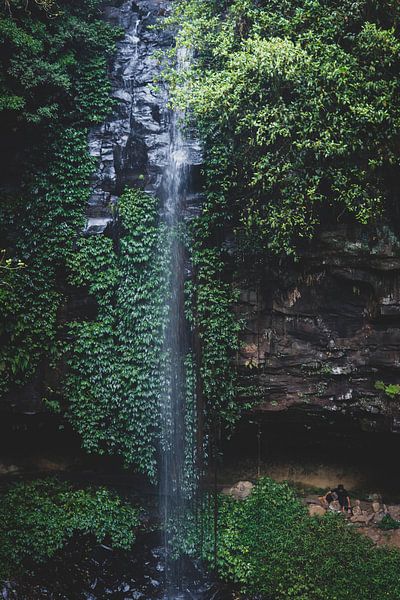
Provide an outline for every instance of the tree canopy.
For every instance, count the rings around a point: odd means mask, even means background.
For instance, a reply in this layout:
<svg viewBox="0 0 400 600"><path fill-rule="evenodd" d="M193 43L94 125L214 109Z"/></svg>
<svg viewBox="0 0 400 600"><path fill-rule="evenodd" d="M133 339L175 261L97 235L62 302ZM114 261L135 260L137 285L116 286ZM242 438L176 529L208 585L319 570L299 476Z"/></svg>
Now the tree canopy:
<svg viewBox="0 0 400 600"><path fill-rule="evenodd" d="M236 234L237 242L249 250L294 253L299 241L311 238L321 223L348 219L365 225L398 213L398 189L396 184L399 174L398 152L400 119L400 73L399 4L393 1L307 0L264 1L240 0L225 2L210 0L192 0L178 4L175 17L182 24L177 44L194 49L195 57L192 70L175 74L175 101L189 106L193 111L205 144L210 210L217 205L222 219L228 218Z"/></svg>

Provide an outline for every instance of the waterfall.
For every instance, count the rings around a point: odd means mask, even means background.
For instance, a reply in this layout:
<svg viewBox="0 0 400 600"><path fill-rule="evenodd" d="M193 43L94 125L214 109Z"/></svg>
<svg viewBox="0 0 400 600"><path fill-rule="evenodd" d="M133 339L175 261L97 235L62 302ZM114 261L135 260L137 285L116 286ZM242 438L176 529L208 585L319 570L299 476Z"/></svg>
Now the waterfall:
<svg viewBox="0 0 400 600"><path fill-rule="evenodd" d="M165 312L167 316L163 347L164 369L160 379L159 423L155 423L155 429L160 432L160 466L159 489L161 525L164 531L165 565L165 600L195 596L183 589L183 567L172 553L174 534L183 522L184 515L195 493L196 487L196 455L194 433L196 419L190 332L185 316L184 303L184 282L190 274L190 266L182 238L185 223L199 212L201 197L195 182L202 160L199 142L182 129L185 114L168 108L168 88L160 83L162 76L158 53L170 49L173 44L172 32L157 26L171 7L169 1L149 0L124 0L117 6L105 5L105 19L125 30L125 35L117 44L117 51L110 70L113 97L116 101L116 108L105 123L92 129L89 136L90 153L99 163L92 182L92 192L87 209L86 234L113 233L115 209L120 195L126 187L138 187L160 199L160 260L165 267ZM179 50L177 60L178 70L187 68L191 57L187 51Z"/></svg>
<svg viewBox="0 0 400 600"><path fill-rule="evenodd" d="M166 599L170 600L182 597L182 567L180 559L171 557L171 528L179 529L188 504L194 491L196 476L193 463L194 433L192 426L195 420L193 390L189 389L188 377L186 372L189 368L186 359L190 352L189 332L184 309L184 287L187 257L181 237L185 225L184 216L187 195L190 189L191 170L189 158L190 154L183 130L184 113L176 110L170 111L168 152L161 190L163 220L166 226L169 245L169 283L167 300L169 315L165 338L165 348L166 364L165 389L161 403L162 427L160 490L160 500L164 530ZM184 49L179 49L177 59L177 69L186 69L190 59L189 53ZM186 459L190 454L190 464Z"/></svg>

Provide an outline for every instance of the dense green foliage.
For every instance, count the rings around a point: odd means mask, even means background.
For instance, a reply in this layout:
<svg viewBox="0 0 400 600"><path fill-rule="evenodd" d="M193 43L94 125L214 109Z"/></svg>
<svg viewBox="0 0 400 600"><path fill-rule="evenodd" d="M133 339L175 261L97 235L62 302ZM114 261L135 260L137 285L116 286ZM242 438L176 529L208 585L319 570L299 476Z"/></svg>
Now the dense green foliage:
<svg viewBox="0 0 400 600"><path fill-rule="evenodd" d="M103 488L93 489L74 489L68 484L52 479L47 479L13 485L0 496L0 579L12 577L29 562L41 562L52 556L66 544L73 534L78 532L85 535L92 535L100 542L109 541L114 548L128 549L133 545L135 538L135 530L139 524L138 511L128 504L121 501L117 496Z"/></svg>
<svg viewBox="0 0 400 600"><path fill-rule="evenodd" d="M237 246L247 252L248 257L268 249L276 253L294 253L300 240L311 237L322 220L351 218L363 224L375 221L389 207L396 215L398 194L396 184L399 174L398 154L400 113L399 97L400 79L399 3L389 0L376 2L345 0L277 0L256 2L252 0L192 0L178 4L176 18L182 25L177 43L194 49L196 58L193 69L175 75L177 102L190 105L195 115L206 147L205 164L208 193L207 209L226 230L234 230Z"/></svg>
<svg viewBox="0 0 400 600"><path fill-rule="evenodd" d="M5 6L0 18L1 40L0 79L0 114L4 175L0 192L0 236L8 259L24 261L25 269L1 269L0 302L1 322L0 393L4 393L13 385L21 385L30 380L40 367L52 360L57 354L57 315L64 300L65 288L62 275L66 259L73 250L74 241L83 226L85 204L89 194L89 178L94 166L87 152L87 126L104 119L111 106L106 63L119 33L98 18L99 0L51 3L16 1L10 2L11 15Z"/></svg>
<svg viewBox="0 0 400 600"><path fill-rule="evenodd" d="M69 325L68 363L70 368L65 388L69 418L82 437L84 447L90 452L119 454L127 464L135 463L139 469L154 478L156 474L156 446L160 431L160 404L162 395L165 358L163 346L168 307L165 302L168 273L165 262L168 243L162 227L158 223L158 202L155 197L137 190L128 190L120 197L118 205L121 234L118 247L114 248L111 240L102 236L94 236L80 240L77 251L70 256L71 284L85 286L98 303L98 313L95 320L75 322Z"/></svg>
<svg viewBox="0 0 400 600"><path fill-rule="evenodd" d="M239 341L238 336L240 329L239 323L233 312L233 308L237 295L232 285L224 272L224 262L217 248L207 248L208 236L204 240L198 235L199 229L199 222L205 218L200 216L193 224L196 243L193 252L193 261L196 271L196 277L194 285L190 287L190 314L201 344L200 371L199 375L202 382L202 393L204 397L208 428L218 427L221 422L233 424L239 415L239 411L235 401L235 379L233 367L233 361L239 348Z"/></svg>
<svg viewBox="0 0 400 600"><path fill-rule="evenodd" d="M57 281L57 272L62 266L68 253L72 251L74 238L83 224L84 201L87 197L89 178L93 165L86 152L86 132L71 128L62 133L54 148L54 156L48 171L37 176L35 194L33 191L30 201L23 197L17 209L15 200L5 199L2 215L2 223L15 237L15 253L24 260L26 267L18 272L13 271L3 274L0 292L2 347L0 351L1 391L6 391L12 383L21 385L34 374L44 356L48 361L56 355L57 322L57 311L62 301L62 294Z"/></svg>
<svg viewBox="0 0 400 600"><path fill-rule="evenodd" d="M396 550L376 549L370 540L363 537L350 526L341 515L329 514L322 518L308 516L307 510L296 497L292 489L285 484L278 484L267 478L263 478L258 483L249 497L243 502L220 496L219 501L216 571L224 578L237 583L248 594L268 600L347 600L385 598L392 600L400 596L400 553ZM213 510L205 513L206 534L203 541L203 554L210 563L214 564Z"/></svg>
<svg viewBox="0 0 400 600"><path fill-rule="evenodd" d="M0 109L3 113L1 120L14 135L20 127L26 135L26 123L38 124L48 121L65 121L66 113L71 120L98 121L105 117L111 106L105 60L114 47L115 34L107 24L98 18L99 0L92 0L88 2L58 0L47 6L43 3L23 0L12 0L10 13L5 6L0 16L1 48L0 71ZM33 134L34 129L28 131Z"/></svg>
<svg viewBox="0 0 400 600"><path fill-rule="evenodd" d="M201 341L201 374L204 398L209 411L231 422L240 414L233 363L238 349L238 323L232 310L236 299L236 281L257 282L264 265L275 255L296 257L319 228L342 222L357 223L361 226L387 220L393 227L399 214L397 180L400 174L398 155L400 136L400 76L399 4L393 1L313 0L190 0L176 3L170 22L178 28L177 47L189 49L194 56L190 68L178 69L166 60L166 71L172 92L172 102L192 115L204 145L205 200L202 215L193 222L194 260L198 270L193 292L193 313Z"/></svg>

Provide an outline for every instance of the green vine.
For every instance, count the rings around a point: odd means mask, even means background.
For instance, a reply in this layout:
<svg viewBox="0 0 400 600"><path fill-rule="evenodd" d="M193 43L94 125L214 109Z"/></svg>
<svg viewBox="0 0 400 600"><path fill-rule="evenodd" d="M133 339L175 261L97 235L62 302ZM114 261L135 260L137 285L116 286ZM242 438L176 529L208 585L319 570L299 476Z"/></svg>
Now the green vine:
<svg viewBox="0 0 400 600"><path fill-rule="evenodd" d="M90 452L114 454L122 456L126 464L135 464L139 470L149 475L153 480L156 476L156 451L160 434L160 399L163 389L165 357L163 344L168 308L165 303L168 274L166 255L168 248L163 228L158 222L158 202L155 197L137 190L127 190L119 200L119 216L122 232L119 247L115 249L111 240L101 236L93 236L79 241L77 252L70 257L71 283L78 286L87 286L90 294L96 299L98 306L97 318L93 321L74 322L69 325L70 340L67 346L69 372L65 385L68 418L82 437L83 446Z"/></svg>
<svg viewBox="0 0 400 600"><path fill-rule="evenodd" d="M0 495L0 580L13 577L25 569L28 561L40 563L51 557L67 543L75 533L94 536L99 543L108 540L114 548L129 549L135 541L135 533L139 523L138 510L123 501L115 494L103 488L78 489L54 479L42 479L13 485Z"/></svg>
<svg viewBox="0 0 400 600"><path fill-rule="evenodd" d="M207 247L207 239L198 238L193 255L193 262L197 273L192 294L193 306L191 310L193 320L201 342L200 374L207 415L208 427L224 422L231 425L236 421L240 413L236 400L236 379L233 363L235 355L239 348L239 338L240 324L233 311L234 304L237 299L237 294L232 285L226 278L221 252L216 248ZM199 232L198 224L194 223L195 234Z"/></svg>
<svg viewBox="0 0 400 600"><path fill-rule="evenodd" d="M385 384L382 380L381 382L380 380L375 382L375 389L384 392L387 396L391 398L395 398L399 397L400 393L400 385L398 384Z"/></svg>
<svg viewBox="0 0 400 600"><path fill-rule="evenodd" d="M184 364L185 405L184 426L184 433L185 437L184 444L184 457L182 490L186 498L194 498L197 488L198 479L200 474L198 469L199 465L199 460L197 442L198 415L197 404L196 377L194 357L190 352L186 357Z"/></svg>
<svg viewBox="0 0 400 600"><path fill-rule="evenodd" d="M0 290L0 304L1 314L0 331L3 341L0 351L0 365L1 375L0 392L4 393L13 385L22 385L32 378L42 361L53 361L57 355L57 343L58 333L57 314L64 297L58 281L59 274L68 255L72 251L74 238L78 235L83 224L84 204L89 192L89 179L93 169L93 162L87 154L87 131L68 128L53 145L53 159L47 170L38 174L29 199L24 198L17 207L3 204L4 225L7 221L16 236L15 252L26 267L17 272L9 271L2 274L2 284Z"/></svg>
<svg viewBox="0 0 400 600"><path fill-rule="evenodd" d="M0 235L8 256L16 263L24 263L23 270L1 269L0 274L0 395L30 382L36 376L42 383L49 364L54 364L58 352L57 345L60 334L60 313L66 297L65 264L83 227L85 206L90 192L90 178L95 164L88 154L87 142L88 126L102 121L113 105L107 73L107 63L121 32L98 18L99 1L69 3L44 1L28 4L18 0L10 3L11 14L6 8L0 10L0 30L2 34L2 58L0 62L0 123L5 146L9 147L5 158L5 170L10 172L11 178L0 191Z"/></svg>

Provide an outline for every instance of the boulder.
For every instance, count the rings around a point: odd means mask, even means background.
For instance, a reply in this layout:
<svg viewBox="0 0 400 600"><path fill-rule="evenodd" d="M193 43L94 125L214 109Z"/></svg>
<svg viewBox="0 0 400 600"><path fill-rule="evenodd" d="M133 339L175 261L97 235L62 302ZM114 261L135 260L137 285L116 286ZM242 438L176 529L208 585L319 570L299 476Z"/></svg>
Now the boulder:
<svg viewBox="0 0 400 600"><path fill-rule="evenodd" d="M400 521L400 505L388 505L387 510L389 511L388 512L392 518L398 521Z"/></svg>
<svg viewBox="0 0 400 600"><path fill-rule="evenodd" d="M362 509L360 500L356 500L354 505L353 508L353 513L351 517L350 516L350 521L353 523L363 524L367 524L369 520L369 517L368 512Z"/></svg>
<svg viewBox="0 0 400 600"><path fill-rule="evenodd" d="M372 493L370 497L373 503L379 503L381 501L381 497L380 494L376 493Z"/></svg>
<svg viewBox="0 0 400 600"><path fill-rule="evenodd" d="M310 516L315 517L321 517L325 515L326 513L326 508L325 510L322 506L315 504L309 504L308 507L308 511Z"/></svg>
<svg viewBox="0 0 400 600"><path fill-rule="evenodd" d="M323 497L321 497L316 495L314 496L308 496L303 499L303 503L307 505L312 504L320 505L322 506L324 505L323 501Z"/></svg>
<svg viewBox="0 0 400 600"><path fill-rule="evenodd" d="M376 528L372 527L367 527L365 528L359 528L361 529L357 530L367 537L372 540L372 541L375 545L380 546L384 545L386 541L385 535L381 531Z"/></svg>
<svg viewBox="0 0 400 600"><path fill-rule="evenodd" d="M254 487L252 483L248 481L240 481L230 488L225 488L223 491L224 494L229 495L234 498L238 500L243 500L247 498L251 493Z"/></svg>
<svg viewBox="0 0 400 600"><path fill-rule="evenodd" d="M392 547L400 549L400 529L396 529L398 530L393 530L389 532L387 532L387 538L388 544L391 548Z"/></svg>
<svg viewBox="0 0 400 600"><path fill-rule="evenodd" d="M341 508L339 503L338 500L333 500L329 505L329 510L333 512L341 512Z"/></svg>

